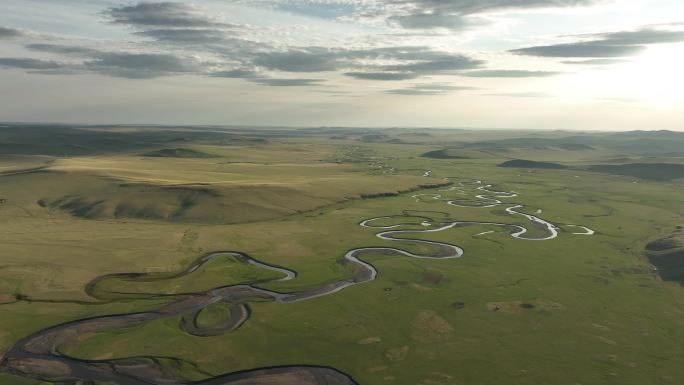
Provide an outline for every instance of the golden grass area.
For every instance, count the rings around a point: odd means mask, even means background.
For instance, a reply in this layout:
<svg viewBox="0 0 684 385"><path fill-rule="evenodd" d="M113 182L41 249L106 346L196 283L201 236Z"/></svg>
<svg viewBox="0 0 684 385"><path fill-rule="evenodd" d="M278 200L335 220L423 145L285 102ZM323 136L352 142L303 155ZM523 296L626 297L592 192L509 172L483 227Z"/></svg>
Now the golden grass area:
<svg viewBox="0 0 684 385"><path fill-rule="evenodd" d="M190 159L143 157L139 153L59 158L36 156L8 156L0 159L0 166L19 171L42 165L47 169L37 172L1 177L0 198L6 200L0 207L0 243L2 247L0 262L0 302L11 301L13 293L23 293L34 298L67 299L87 299L82 287L97 275L125 271L173 271L205 251L229 248L287 257L306 255L310 250L288 234L300 236L315 233L314 229L295 223L283 226L276 222L264 222L368 195L390 193L417 188L421 184L443 182L439 179L408 174L394 175L373 175L368 162L334 163L327 161L338 149L331 145L292 144L277 143L258 146L194 146L199 150L219 156L215 158ZM238 229L229 225L237 223L251 223ZM252 240L256 238L263 239L256 244ZM353 220L350 228L357 228Z"/></svg>
<svg viewBox="0 0 684 385"><path fill-rule="evenodd" d="M55 159L49 156L38 156L16 155L0 155L0 174L7 174L17 172L23 170L32 169L46 166Z"/></svg>
<svg viewBox="0 0 684 385"><path fill-rule="evenodd" d="M328 161L334 148L330 146L318 146L286 144L268 145L247 147L195 146L205 152L217 157L192 159L167 157L146 157L138 154L89 156L54 159L42 173L9 176L6 193L13 201L22 200L24 209L37 202L46 207L68 212L75 216L92 219L130 218L200 223L238 223L271 219L310 210L349 199L415 189L422 184L438 183L442 180L412 175L373 175L367 162L341 164ZM11 196L16 187L16 197Z"/></svg>

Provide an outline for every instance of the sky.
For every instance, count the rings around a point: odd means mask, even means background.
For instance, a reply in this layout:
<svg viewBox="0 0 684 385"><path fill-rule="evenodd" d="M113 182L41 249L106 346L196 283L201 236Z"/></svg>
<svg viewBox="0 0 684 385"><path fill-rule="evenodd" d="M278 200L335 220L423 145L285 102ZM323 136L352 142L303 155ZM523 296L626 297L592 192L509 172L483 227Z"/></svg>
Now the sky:
<svg viewBox="0 0 684 385"><path fill-rule="evenodd" d="M49 0L1 0L0 5L0 121L135 124L405 127L447 127L603 130L684 130L684 3L680 0L206 0L182 1Z"/></svg>

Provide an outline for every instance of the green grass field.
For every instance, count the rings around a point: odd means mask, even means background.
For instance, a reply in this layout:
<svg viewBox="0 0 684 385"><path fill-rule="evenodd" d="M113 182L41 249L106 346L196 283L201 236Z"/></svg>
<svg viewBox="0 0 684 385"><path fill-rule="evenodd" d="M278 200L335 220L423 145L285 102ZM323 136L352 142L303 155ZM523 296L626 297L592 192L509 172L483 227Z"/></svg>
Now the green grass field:
<svg viewBox="0 0 684 385"><path fill-rule="evenodd" d="M479 190L447 191L429 185L482 180L496 189L518 192L519 197L499 199L524 205L523 210L553 223L584 225L596 231L594 236L573 235L574 228L560 226L558 238L546 241L528 241L511 238L506 229L484 225L461 227L417 237L456 244L466 251L461 259L428 260L378 254L366 259L379 270L378 279L330 295L296 303L251 302L251 318L236 331L213 337L195 337L179 329L179 317L165 318L129 328L82 335L62 346L62 353L81 359L167 357L184 377L195 380L230 372L280 365L320 365L333 367L353 377L360 385L604 385L681 384L684 379L684 289L676 280L664 281L652 267L645 248L650 242L670 236L684 222L683 177L660 182L631 176L585 171L585 165L613 164L617 155L628 157L627 163L643 163L656 151L599 134L590 150L583 146L589 139L563 141L557 132L548 134L548 144L525 144L511 133L428 130L427 136L396 129L371 137L367 132L234 131L222 135L197 130L119 130L114 128L89 130L78 155L60 156L64 143L31 147L33 130L23 140L17 133L1 144L0 183L0 355L21 338L51 325L87 317L152 309L173 299L170 295L228 285L267 281L279 276L229 258L217 259L185 277L173 277L207 252L222 250L241 251L259 260L297 271L294 281L255 284L282 293L317 286L351 276L351 269L339 261L348 249L370 246L400 247L418 253L431 249L375 238L380 230L358 226L361 220L415 211L434 220L491 221L525 226L532 235L540 233L524 217L507 214L502 207L466 208L446 205L443 200L411 197L416 194L442 194L444 198L474 200ZM557 170L496 167L504 161L518 159L563 163L574 168ZM155 279L117 278L101 280L94 288L98 298L88 297L83 288L102 274L150 272ZM206 309L197 321L212 326L231 311L219 304ZM190 157L161 156L147 157L141 154L181 147L212 156ZM0 385L41 383L0 372ZM97 132L126 144L113 151L104 151ZM419 155L448 148L453 158L426 158ZM680 164L683 154L670 154L665 163ZM17 154L11 153L11 143L24 143ZM45 166L40 172L13 174ZM146 293L138 296L104 293ZM508 151L491 150L506 145Z"/></svg>

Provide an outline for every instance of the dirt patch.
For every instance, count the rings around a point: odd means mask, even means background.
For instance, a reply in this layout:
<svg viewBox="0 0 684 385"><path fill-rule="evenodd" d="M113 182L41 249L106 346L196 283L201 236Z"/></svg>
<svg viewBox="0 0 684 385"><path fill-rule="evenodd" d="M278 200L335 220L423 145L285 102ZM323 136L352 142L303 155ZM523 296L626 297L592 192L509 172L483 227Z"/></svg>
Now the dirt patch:
<svg viewBox="0 0 684 385"><path fill-rule="evenodd" d="M487 308L490 312L499 312L503 313L514 314L520 311L520 308L518 307L516 302L492 302L486 304Z"/></svg>
<svg viewBox="0 0 684 385"><path fill-rule="evenodd" d="M610 331L611 329L606 326L598 324L593 323L592 326L597 329L605 331Z"/></svg>
<svg viewBox="0 0 684 385"><path fill-rule="evenodd" d="M563 304L555 302L538 300L536 303L537 308L548 312L552 312L561 311L565 309L565 307Z"/></svg>
<svg viewBox="0 0 684 385"><path fill-rule="evenodd" d="M16 300L14 296L9 294L0 293L0 303L14 302Z"/></svg>
<svg viewBox="0 0 684 385"><path fill-rule="evenodd" d="M412 323L413 327L422 332L432 335L442 335L452 333L454 330L451 324L434 311L430 310L422 310L417 314Z"/></svg>
<svg viewBox="0 0 684 385"><path fill-rule="evenodd" d="M432 290L432 289L425 286L420 285L415 283L414 283L410 285L412 287L418 291L420 292L424 292Z"/></svg>
<svg viewBox="0 0 684 385"><path fill-rule="evenodd" d="M388 350L385 352L385 356L391 361L401 361L405 359L410 349L409 346L404 346L397 348Z"/></svg>
<svg viewBox="0 0 684 385"><path fill-rule="evenodd" d="M381 338L376 336L372 336L374 337L369 337L364 339L357 342L357 344L362 345L366 345L373 344L381 342Z"/></svg>
<svg viewBox="0 0 684 385"><path fill-rule="evenodd" d="M445 277L444 276L444 275L438 272L426 272L422 274L421 278L421 282L424 283L429 284L436 285L443 281Z"/></svg>
<svg viewBox="0 0 684 385"><path fill-rule="evenodd" d="M617 345L617 342L614 341L610 339L606 338L602 336L596 336L598 339L607 344L612 345Z"/></svg>
<svg viewBox="0 0 684 385"><path fill-rule="evenodd" d="M558 303L541 300L537 300L533 301L521 301L499 302L492 302L485 304L490 312L499 312L509 314L518 314L524 311L528 311L534 309L546 312L552 312L564 309L563 305Z"/></svg>

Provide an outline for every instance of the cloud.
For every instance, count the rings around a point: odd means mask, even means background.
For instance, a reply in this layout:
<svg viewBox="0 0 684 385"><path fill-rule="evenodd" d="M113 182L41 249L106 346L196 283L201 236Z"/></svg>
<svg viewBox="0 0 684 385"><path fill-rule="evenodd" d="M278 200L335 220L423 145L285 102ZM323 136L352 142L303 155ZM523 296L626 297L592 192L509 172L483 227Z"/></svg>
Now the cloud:
<svg viewBox="0 0 684 385"><path fill-rule="evenodd" d="M247 79L251 82L262 85L271 86L282 87L305 86L318 86L325 81L323 79L293 78L254 78L252 79Z"/></svg>
<svg viewBox="0 0 684 385"><path fill-rule="evenodd" d="M389 23L408 29L432 29L441 28L453 30L463 30L484 24L480 19L472 17L464 17L460 15L433 13L416 13L407 15L393 16L387 19Z"/></svg>
<svg viewBox="0 0 684 385"><path fill-rule="evenodd" d="M567 58L615 58L633 56L643 52L647 45L669 43L684 42L684 31L663 28L674 25L664 25L662 26L651 26L632 31L628 31L583 35L574 35L578 38L590 39L571 43L528 47L509 51L515 54L533 56Z"/></svg>
<svg viewBox="0 0 684 385"><path fill-rule="evenodd" d="M209 76L214 77L243 79L256 84L268 86L284 87L305 86L318 86L325 81L323 79L301 78L274 78L265 76L263 73L250 69L232 69L234 70L220 71L211 73Z"/></svg>
<svg viewBox="0 0 684 385"><path fill-rule="evenodd" d="M5 27L0 27L0 39L5 38L10 38L21 37L26 35L26 32L22 30L13 28Z"/></svg>
<svg viewBox="0 0 684 385"><path fill-rule="evenodd" d="M627 62L627 60L620 59L600 58L595 59L573 60L568 60L560 62L564 64L577 65L607 65L618 64Z"/></svg>
<svg viewBox="0 0 684 385"><path fill-rule="evenodd" d="M418 74L437 74L446 72L473 69L481 67L485 62L481 60L474 59L465 55L457 54L443 54L428 60L414 63L394 65L384 66L383 69L390 71L409 71Z"/></svg>
<svg viewBox="0 0 684 385"><path fill-rule="evenodd" d="M384 19L387 23L407 29L425 30L438 29L445 29L455 31L460 31L485 24L487 20L479 16L495 12L547 8L554 8L586 6L601 2L603 0L387 0L378 2L370 2L373 6L364 8L362 3L356 6L363 8L356 17L370 19Z"/></svg>
<svg viewBox="0 0 684 385"><path fill-rule="evenodd" d="M601 38L598 42L603 42L604 44L617 45L645 45L652 44L675 43L684 41L684 30L661 29L669 25L664 25L662 26L652 26L633 31L626 31L592 35Z"/></svg>
<svg viewBox="0 0 684 385"><path fill-rule="evenodd" d="M313 72L332 71L338 69L341 65L341 60L344 59L344 53L324 48L313 47L305 49L295 49L283 52L272 52L260 53L256 55L253 61L255 65L264 67L273 70L277 70L289 72Z"/></svg>
<svg viewBox="0 0 684 385"><path fill-rule="evenodd" d="M203 73L205 63L201 63L194 59L179 56L169 53L146 53L125 51L115 52L110 52L88 47L74 45L43 43L25 44L26 49L44 53L56 54L71 58L75 56L81 58L82 62L78 64L62 64L54 61L33 59L0 59L0 66L39 70L43 74L58 74L67 73L71 74L88 73L95 73L107 76L137 79L145 79L178 74Z"/></svg>
<svg viewBox="0 0 684 385"><path fill-rule="evenodd" d="M514 70L479 70L475 71L470 71L462 73L459 75L470 77L495 78L520 78L543 77L548 77L557 75L562 74L562 72L548 71L515 70Z"/></svg>
<svg viewBox="0 0 684 385"><path fill-rule="evenodd" d="M522 9L545 8L555 8L592 5L598 2L597 0L392 0L391 3L407 4L416 8L427 9L464 15L473 14L477 14L502 10Z"/></svg>
<svg viewBox="0 0 684 385"><path fill-rule="evenodd" d="M25 45L25 48L36 51L41 52L46 52L59 54L64 55L76 55L91 56L103 53L102 51L95 49L80 46L52 44L38 43Z"/></svg>
<svg viewBox="0 0 684 385"><path fill-rule="evenodd" d="M607 45L600 42L589 42L573 43L530 47L512 50L509 52L520 55L546 57L569 58L604 58L632 56L640 53L644 51L646 47L637 45Z"/></svg>
<svg viewBox="0 0 684 385"><path fill-rule="evenodd" d="M485 94L488 96L509 97L520 98L548 98L554 96L549 94L540 92L510 92L506 93L497 93Z"/></svg>
<svg viewBox="0 0 684 385"><path fill-rule="evenodd" d="M77 56L82 57L84 61L80 64L73 64L68 66L69 73L96 73L107 76L137 79L144 79L178 74L201 73L205 71L203 63L199 63L195 59L182 57L167 53L116 52L109 52L87 47L70 45L37 43L25 45L25 48L36 51L57 54L72 57ZM41 72L45 74L62 73L51 71L53 72Z"/></svg>
<svg viewBox="0 0 684 385"><path fill-rule="evenodd" d="M103 12L108 22L133 27L132 34L149 39L145 41L109 41L106 45L94 45L92 41L82 40L69 44L67 39L50 39L25 45L26 49L46 54L63 55L66 62L73 62L74 58L81 59L81 63L68 65L69 73L95 73L107 76L143 79L165 76L190 74L202 76L243 78L256 83L266 85L314 84L320 82L312 76L297 76L295 80L285 76L281 81L277 73L312 74L322 72L334 72L358 79L382 81L415 79L437 75L452 75L464 71L482 68L485 62L465 54L419 45L400 45L369 48L367 41L355 46L298 46L276 45L277 40L254 38L254 27L223 23L203 9L188 3L172 2L139 2L108 8ZM57 71L40 71L46 75Z"/></svg>
<svg viewBox="0 0 684 385"><path fill-rule="evenodd" d="M255 66L273 70L288 72L318 72L344 70L346 75L360 79L375 80L394 80L411 79L423 76L447 73L463 70L480 68L485 62L465 55L440 51L424 47L410 46L398 46L367 49L353 49L313 47L291 49L286 51L266 52L256 53L251 63Z"/></svg>
<svg viewBox="0 0 684 385"><path fill-rule="evenodd" d="M142 79L170 75L196 72L201 70L201 66L197 63L191 60L185 59L169 54L114 53L101 53L93 60L84 63L84 67L88 70L110 76Z"/></svg>
<svg viewBox="0 0 684 385"><path fill-rule="evenodd" d="M135 34L140 36L152 38L157 41L162 42L193 44L200 43L204 44L209 43L225 43L228 39L225 32L221 30L209 29L175 28L177 29L154 29L136 32Z"/></svg>
<svg viewBox="0 0 684 385"><path fill-rule="evenodd" d="M417 84L410 87L395 89L386 90L385 93L401 95L442 95L451 93L456 91L469 90L474 90L478 88L463 86L456 86L445 84Z"/></svg>
<svg viewBox="0 0 684 385"><path fill-rule="evenodd" d="M259 73L253 70L249 69L235 69L231 70L221 71L211 73L208 75L212 77L231 78L254 78L259 76Z"/></svg>
<svg viewBox="0 0 684 385"><path fill-rule="evenodd" d="M229 29L209 28L162 28L148 29L135 32L136 35L151 39L153 44L159 45L165 49L179 49L188 50L199 53L207 53L231 59L234 61L252 59L256 53L262 53L273 49L272 45L265 41L257 41L246 38L245 33L251 28L245 27L233 27Z"/></svg>
<svg viewBox="0 0 684 385"><path fill-rule="evenodd" d="M27 58L0 58L0 67L13 68L17 68L29 70L46 70L57 69L63 67L63 64L53 61L39 59Z"/></svg>
<svg viewBox="0 0 684 385"><path fill-rule="evenodd" d="M406 47L399 46L374 49L363 51L352 51L348 54L350 58L364 59L364 63L357 65L357 69L344 74L358 79L377 80L399 80L412 79L432 75L453 74L459 71L480 68L485 62L463 54L445 52L423 47L410 46ZM383 64L388 61L396 64ZM369 61L375 60L376 65Z"/></svg>
<svg viewBox="0 0 684 385"><path fill-rule="evenodd" d="M351 20L355 21L362 20L374 22L384 22L392 26L413 30L423 30L444 29L454 31L460 31L489 23L487 19L481 16L490 13L509 11L549 8L557 8L587 6L607 1L605 0L241 0L246 4L263 6L324 18L334 18L345 21Z"/></svg>
<svg viewBox="0 0 684 385"><path fill-rule="evenodd" d="M348 72L344 74L344 75L358 79L369 80L391 81L413 79L417 77L417 75L413 73L387 72L362 72L356 71L354 72Z"/></svg>
<svg viewBox="0 0 684 385"><path fill-rule="evenodd" d="M110 8L103 12L111 23L128 25L136 27L204 27L230 26L218 21L213 17L208 16L202 9L194 5L176 2L157 2L153 3L141 2L142 3Z"/></svg>

